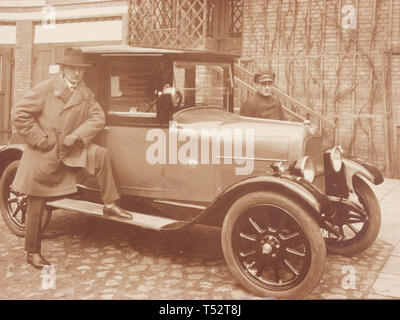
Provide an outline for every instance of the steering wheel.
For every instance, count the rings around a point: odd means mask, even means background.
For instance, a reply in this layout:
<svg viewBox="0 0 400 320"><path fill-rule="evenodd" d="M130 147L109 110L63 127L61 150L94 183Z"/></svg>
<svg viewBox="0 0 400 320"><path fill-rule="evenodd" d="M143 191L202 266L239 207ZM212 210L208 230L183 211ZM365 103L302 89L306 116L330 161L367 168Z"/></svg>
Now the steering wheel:
<svg viewBox="0 0 400 320"><path fill-rule="evenodd" d="M172 99L172 107L174 111L174 112L179 111L179 109L182 103L183 97L182 93L181 92L177 90L175 93L175 94ZM148 106L146 110L143 112L156 112L156 104L158 100L159 99L156 99L150 102L146 102L146 103Z"/></svg>

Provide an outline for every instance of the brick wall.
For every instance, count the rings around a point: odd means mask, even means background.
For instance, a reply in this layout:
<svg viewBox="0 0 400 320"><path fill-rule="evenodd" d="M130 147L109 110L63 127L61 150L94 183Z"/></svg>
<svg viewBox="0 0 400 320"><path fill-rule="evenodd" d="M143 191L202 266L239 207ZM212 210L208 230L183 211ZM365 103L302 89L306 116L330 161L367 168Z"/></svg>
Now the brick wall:
<svg viewBox="0 0 400 320"><path fill-rule="evenodd" d="M32 21L18 21L16 24L16 42L14 60L15 58L14 73L14 84L13 101L16 102L24 95L25 91L31 87L32 61L32 54L33 32L33 25Z"/></svg>
<svg viewBox="0 0 400 320"><path fill-rule="evenodd" d="M393 150L395 144L391 131L400 111L400 100L393 97L391 105L385 104L385 95L384 75L395 80L400 77L400 69L386 64L388 57L383 58L383 52L399 44L400 2L387 0L369 0L357 1L353 0L329 1L305 0L246 0L244 10L243 43L242 56L255 59L249 66L252 72L271 68L277 75L277 85L290 95L334 121L337 121L337 134L327 128L325 133L331 143L341 144L350 152L373 163L387 175L393 175L395 158ZM351 12L342 14L342 8L347 5L352 5L355 13L355 29L347 28ZM392 94L397 95L400 88L393 87ZM393 119L390 112L393 108ZM392 81L394 87L397 81ZM388 112L386 118L385 108Z"/></svg>

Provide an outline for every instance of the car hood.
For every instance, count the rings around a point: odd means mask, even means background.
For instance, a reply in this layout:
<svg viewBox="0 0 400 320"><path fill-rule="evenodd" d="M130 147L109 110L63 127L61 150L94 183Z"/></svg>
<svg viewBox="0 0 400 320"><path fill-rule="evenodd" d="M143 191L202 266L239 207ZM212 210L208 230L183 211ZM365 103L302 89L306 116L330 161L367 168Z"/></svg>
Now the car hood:
<svg viewBox="0 0 400 320"><path fill-rule="evenodd" d="M193 130L200 132L205 129L211 130L216 129L220 132L225 129L240 132L243 137L254 135L254 158L261 160L279 161L280 160L296 160L301 155L305 133L305 126L301 123L275 120L251 118L228 112L219 108L197 107L184 110L175 114L173 121L176 121L177 126L181 128Z"/></svg>

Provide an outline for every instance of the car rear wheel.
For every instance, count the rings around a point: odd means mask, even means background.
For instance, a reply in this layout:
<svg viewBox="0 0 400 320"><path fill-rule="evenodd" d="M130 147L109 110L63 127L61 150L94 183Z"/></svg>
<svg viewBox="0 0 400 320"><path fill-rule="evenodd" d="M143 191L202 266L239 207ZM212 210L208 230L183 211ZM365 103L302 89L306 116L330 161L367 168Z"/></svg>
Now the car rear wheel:
<svg viewBox="0 0 400 320"><path fill-rule="evenodd" d="M381 220L381 215L379 203L374 193L366 182L359 177L355 177L353 184L354 190L363 209L363 213L350 211L352 210L338 208L337 211L336 218L332 222L339 231L341 235L340 239L332 234L326 232L326 239L327 251L330 253L348 256L352 256L362 252L371 246L376 239L380 230Z"/></svg>
<svg viewBox="0 0 400 320"><path fill-rule="evenodd" d="M2 175L0 181L0 212L7 226L11 232L18 236L25 237L26 208L27 206L27 196L14 190L11 185L14 179L20 161L17 160L12 162L7 166ZM51 212L44 210L41 223L42 233L49 223L51 218Z"/></svg>
<svg viewBox="0 0 400 320"><path fill-rule="evenodd" d="M287 299L302 298L313 290L319 283L324 271L326 259L326 247L317 223L304 208L292 199L277 193L261 191L247 194L236 201L232 206L225 217L222 229L222 245L223 253L229 269L238 281L248 290L258 296Z"/></svg>

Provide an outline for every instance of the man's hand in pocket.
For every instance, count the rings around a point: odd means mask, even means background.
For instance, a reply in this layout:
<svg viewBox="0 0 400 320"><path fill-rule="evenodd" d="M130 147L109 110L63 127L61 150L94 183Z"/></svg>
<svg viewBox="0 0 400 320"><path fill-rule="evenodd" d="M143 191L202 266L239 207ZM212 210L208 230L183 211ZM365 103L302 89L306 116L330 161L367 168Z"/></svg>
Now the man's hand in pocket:
<svg viewBox="0 0 400 320"><path fill-rule="evenodd" d="M40 139L38 143L36 143L36 145L39 149L44 150L45 150L51 149L52 145L49 142L49 141L48 137L44 137Z"/></svg>
<svg viewBox="0 0 400 320"><path fill-rule="evenodd" d="M69 148L73 146L77 141L79 138L80 137L76 134L72 133L72 134L66 136L64 139L63 143L63 147Z"/></svg>

